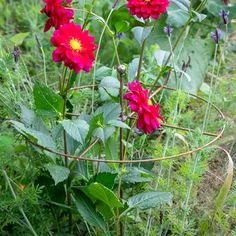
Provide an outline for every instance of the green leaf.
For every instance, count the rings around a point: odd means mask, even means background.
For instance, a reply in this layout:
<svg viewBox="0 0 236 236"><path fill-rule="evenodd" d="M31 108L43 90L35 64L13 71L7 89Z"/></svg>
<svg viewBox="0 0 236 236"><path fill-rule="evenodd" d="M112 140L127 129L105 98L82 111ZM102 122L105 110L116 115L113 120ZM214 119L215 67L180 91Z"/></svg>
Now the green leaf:
<svg viewBox="0 0 236 236"><path fill-rule="evenodd" d="M155 191L151 192L146 192L138 194L128 199L127 203L130 209L137 208L141 209L139 210L144 210L152 208L158 207L164 204L170 204L172 199L172 194L168 192L158 192Z"/></svg>
<svg viewBox="0 0 236 236"><path fill-rule="evenodd" d="M149 182L153 180L154 176L149 172L142 168L132 167L128 168L127 169L128 173L124 174L122 177L122 182L127 183L132 183L132 184L136 183Z"/></svg>
<svg viewBox="0 0 236 236"><path fill-rule="evenodd" d="M136 26L138 27L134 27L132 30L133 33L135 38L138 42L141 47L144 41L150 34L153 28L152 26L148 27L144 27Z"/></svg>
<svg viewBox="0 0 236 236"><path fill-rule="evenodd" d="M209 12L210 13L215 16L218 17L219 17L219 14L220 10L224 9L225 10L229 9L228 7L224 5L222 0L208 0L206 6L206 8Z"/></svg>
<svg viewBox="0 0 236 236"><path fill-rule="evenodd" d="M0 158L10 156L14 154L14 153L15 148L14 150L15 141L12 137L8 136L0 136Z"/></svg>
<svg viewBox="0 0 236 236"><path fill-rule="evenodd" d="M222 210L227 196L230 190L232 184L234 171L234 163L231 156L227 151L223 149L226 154L227 154L228 158L228 162L227 175L224 182L223 186L222 186L218 195L216 198L215 205L216 212L218 212Z"/></svg>
<svg viewBox="0 0 236 236"><path fill-rule="evenodd" d="M170 52L162 50L157 50L154 54L154 56L156 60L158 66L162 67L164 66L166 62L168 57L169 57Z"/></svg>
<svg viewBox="0 0 236 236"><path fill-rule="evenodd" d="M112 137L114 136L110 137L106 142L105 145L104 149L105 147L105 158L109 160L118 160L119 158L119 142L117 137ZM109 167L113 169L117 169L118 167L118 165L114 163L108 163Z"/></svg>
<svg viewBox="0 0 236 236"><path fill-rule="evenodd" d="M129 82L133 81L136 77L138 69L139 59L140 58L134 58L130 64L129 62L128 71L128 80Z"/></svg>
<svg viewBox="0 0 236 236"><path fill-rule="evenodd" d="M119 120L111 120L106 124L110 124L109 125L117 127L126 129L130 129L130 127L125 123Z"/></svg>
<svg viewBox="0 0 236 236"><path fill-rule="evenodd" d="M75 204L78 211L82 217L89 225L99 228L103 229L105 232L106 226L106 225L101 215L97 212L96 213L95 207L91 200L84 194L80 191L79 190L77 194L72 196L72 199Z"/></svg>
<svg viewBox="0 0 236 236"><path fill-rule="evenodd" d="M101 108L100 106L95 112L95 115L97 115L101 113L103 113L104 118L104 122L105 124L111 120L117 120L119 118L121 110L120 105L121 104L115 103L108 103L104 104Z"/></svg>
<svg viewBox="0 0 236 236"><path fill-rule="evenodd" d="M60 116L63 112L63 110L64 102L62 98L52 90L46 86L42 84L38 83L36 83L33 90L34 102L36 110L39 114L50 117Z"/></svg>
<svg viewBox="0 0 236 236"><path fill-rule="evenodd" d="M20 133L25 136L30 140L33 142L35 142L42 146L46 148L49 148L53 150L56 150L56 145L51 136L48 135L40 131L34 130L30 128L26 128L25 125L17 121L10 121L10 123L12 123L15 129Z"/></svg>
<svg viewBox="0 0 236 236"><path fill-rule="evenodd" d="M29 32L25 32L27 33L19 33L10 38L11 41L17 46L21 45L25 39L29 34Z"/></svg>
<svg viewBox="0 0 236 236"><path fill-rule="evenodd" d="M97 201L96 204L96 208L99 213L101 213L101 214L106 221L109 222L114 215L110 208L105 203L101 201Z"/></svg>
<svg viewBox="0 0 236 236"><path fill-rule="evenodd" d="M172 0L170 5L168 8L168 13L167 24L178 28L184 26L187 22L189 18L189 7L190 3L189 0Z"/></svg>
<svg viewBox="0 0 236 236"><path fill-rule="evenodd" d="M55 183L56 186L58 183L62 182L67 179L70 173L70 170L67 168L62 166L51 164L49 164L45 167L47 168Z"/></svg>
<svg viewBox="0 0 236 236"><path fill-rule="evenodd" d="M106 77L110 76L112 73L112 69L108 67L104 66L101 67L96 70L96 75L95 73L96 80L101 80Z"/></svg>
<svg viewBox="0 0 236 236"><path fill-rule="evenodd" d="M183 74L182 79L181 89L182 89L187 92L194 93L196 94L197 92L200 88L204 80L208 67L209 61L211 60L214 49L214 44L213 44L211 39L210 38L204 39L198 38L194 37L196 38L189 38L184 42L183 49L180 54L178 62L176 64L176 68L177 70L177 66L182 69L183 60L187 63L189 56L191 59L191 63L190 61L191 66L187 69L186 73ZM170 81L170 86L176 86L176 82L174 76L171 76ZM182 48L177 48L176 51L176 55L178 55L180 49Z"/></svg>
<svg viewBox="0 0 236 236"><path fill-rule="evenodd" d="M114 185L116 176L118 175L116 174L105 172L100 172L102 173L98 173L95 177L95 180L94 181L101 184L110 189L112 189Z"/></svg>
<svg viewBox="0 0 236 236"><path fill-rule="evenodd" d="M107 205L112 209L115 208L119 208L123 207L123 205L114 193L109 189L103 185L99 183L93 183L88 186L82 188L81 190L87 195L93 199L99 200L103 202Z"/></svg>
<svg viewBox="0 0 236 236"><path fill-rule="evenodd" d="M120 83L116 78L109 76L108 76L103 79L102 80L99 86L99 92L103 101L110 100L110 97L117 97L119 94Z"/></svg>
<svg viewBox="0 0 236 236"><path fill-rule="evenodd" d="M89 126L86 121L82 120L64 120L63 119L62 124L65 130L71 137L77 141L82 144L84 144L84 142L89 130Z"/></svg>
<svg viewBox="0 0 236 236"><path fill-rule="evenodd" d="M100 127L98 128L96 128L93 133L93 137L94 136L102 140L103 143L105 144L105 143L110 136L115 132L115 128L113 127L103 127L105 128Z"/></svg>

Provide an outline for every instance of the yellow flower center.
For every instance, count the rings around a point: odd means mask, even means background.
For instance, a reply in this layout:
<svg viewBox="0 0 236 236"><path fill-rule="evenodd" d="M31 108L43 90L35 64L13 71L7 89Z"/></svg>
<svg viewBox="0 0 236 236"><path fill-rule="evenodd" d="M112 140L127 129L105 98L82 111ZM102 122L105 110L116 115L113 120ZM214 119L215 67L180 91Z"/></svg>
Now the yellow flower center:
<svg viewBox="0 0 236 236"><path fill-rule="evenodd" d="M144 2L150 2L152 0L144 0Z"/></svg>
<svg viewBox="0 0 236 236"><path fill-rule="evenodd" d="M152 99L148 99L148 105L153 105L152 101L150 100Z"/></svg>
<svg viewBox="0 0 236 236"><path fill-rule="evenodd" d="M81 43L79 40L72 38L69 43L70 43L70 48L71 46L72 50L79 52L82 48Z"/></svg>

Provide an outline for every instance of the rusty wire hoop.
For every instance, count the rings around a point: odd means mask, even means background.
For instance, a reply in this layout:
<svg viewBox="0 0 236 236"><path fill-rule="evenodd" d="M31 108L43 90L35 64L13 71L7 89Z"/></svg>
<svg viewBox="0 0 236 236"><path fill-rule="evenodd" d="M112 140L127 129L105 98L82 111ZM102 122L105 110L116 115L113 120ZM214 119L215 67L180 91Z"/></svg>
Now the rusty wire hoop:
<svg viewBox="0 0 236 236"><path fill-rule="evenodd" d="M32 145L41 149L57 155L62 157L66 157L69 159L79 161L81 160L86 161L101 163L125 164L140 163L144 163L160 161L169 160L181 157L187 157L191 156L191 154L195 153L204 149L215 143L216 141L220 139L225 130L226 125L224 124L221 130L216 134L206 132L202 134L205 135L216 137L214 139L207 143L201 146L191 150L174 155L167 156L163 157L158 157L146 159L132 160L122 160L94 159L85 157L85 156L94 146L98 141L100 139L95 139L93 143L79 156L71 155L72 154L67 154L52 150L49 148L44 147L38 144L33 142L30 140L25 136L29 143L33 144ZM225 120L225 117L222 111L215 105L211 102L209 104L216 110L223 120ZM206 103L208 103L208 101L204 98L194 94L185 92L187 94ZM177 89L166 86L159 86L158 91L164 89L172 91L177 91ZM74 91L79 89L88 88L92 86L90 85L86 86L83 86L72 88L71 87L70 91ZM181 128L183 127L181 127L166 125L167 127L175 129ZM185 131L193 132L196 130L185 128L184 127ZM71 113L72 116L78 116L78 114L75 114ZM157 94L156 93L155 91L151 97L152 97Z"/></svg>

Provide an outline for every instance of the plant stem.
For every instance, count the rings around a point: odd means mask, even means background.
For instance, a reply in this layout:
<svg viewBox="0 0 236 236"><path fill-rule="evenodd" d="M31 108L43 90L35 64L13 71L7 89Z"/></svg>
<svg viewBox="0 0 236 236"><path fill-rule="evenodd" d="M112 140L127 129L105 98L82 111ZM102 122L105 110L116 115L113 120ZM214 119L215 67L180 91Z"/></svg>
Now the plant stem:
<svg viewBox="0 0 236 236"><path fill-rule="evenodd" d="M46 65L46 59L45 54L43 48L44 47L40 47L40 48L42 55L43 59L43 63L44 67L43 65L44 71L44 75L45 83L47 86L48 82L47 80Z"/></svg>
<svg viewBox="0 0 236 236"><path fill-rule="evenodd" d="M62 94L64 102L63 112L62 116L64 120L66 116L66 109L67 99L68 91L70 86L70 82L73 71L70 71L68 78L67 84L65 90L64 89L64 83L66 80L66 71L64 75L63 73L64 78L62 78L64 82L63 81L63 86L62 90L63 92ZM66 184L66 188L67 202L68 206L71 206L71 196L68 190L70 185L70 181L68 180ZM65 128L63 131L64 150L64 154L68 154L67 143L67 138ZM69 216L69 232L72 233L72 214L70 211ZM65 156L64 160L65 164L65 167L68 167L68 158L69 157Z"/></svg>
<svg viewBox="0 0 236 236"><path fill-rule="evenodd" d="M218 44L217 43L215 47L214 60L213 65L211 78L210 85L210 90L209 94L208 99L207 109L206 110L204 119L202 129L202 131L203 133L207 125L209 117L209 113L211 100L213 92L212 89L213 91L213 81L215 70L216 64L216 60L218 48Z"/></svg>
<svg viewBox="0 0 236 236"><path fill-rule="evenodd" d="M139 80L140 78L141 73L142 65L144 54L146 42L146 39L145 39L142 44L140 55L139 63L138 68L137 75L136 79Z"/></svg>
<svg viewBox="0 0 236 236"><path fill-rule="evenodd" d="M105 33L107 27L109 29L108 25L108 21L109 21L112 14L114 10L113 8L112 8L109 13L109 15L108 15L106 20L102 31L99 39L97 52L96 53L94 65L93 76L93 88L92 99L91 104L92 112L94 112L94 108L95 92L95 88L96 76L96 72L98 56L100 51L102 40Z"/></svg>
<svg viewBox="0 0 236 236"><path fill-rule="evenodd" d="M22 207L19 207L19 209L22 215L25 220L28 227L34 236L37 236L37 234L31 224L24 211ZM5 170L2 170L4 176L9 187L13 197L14 197L15 201L17 198L16 194L12 186L9 178Z"/></svg>
<svg viewBox="0 0 236 236"><path fill-rule="evenodd" d="M93 0L91 5L91 9L90 7L88 14L87 12L86 17L83 24L82 29L84 29L86 27L88 19L93 9L94 5L96 1L97 0Z"/></svg>
<svg viewBox="0 0 236 236"><path fill-rule="evenodd" d="M125 73L126 69L124 65L119 65L117 69L118 72L120 76L120 95L119 93L120 98L120 102L121 112L120 117L121 121L124 121L124 110L123 93L124 85ZM117 219L116 223L117 229L117 236L123 236L124 232L123 227L123 225L120 220L120 213L118 208L117 210ZM124 160L124 153L123 134L123 128L120 128L119 142L120 144L120 160ZM118 192L118 196L119 198L123 198L123 192L121 188L122 182L122 174L119 174ZM121 172L122 172L123 164L121 164L120 167Z"/></svg>

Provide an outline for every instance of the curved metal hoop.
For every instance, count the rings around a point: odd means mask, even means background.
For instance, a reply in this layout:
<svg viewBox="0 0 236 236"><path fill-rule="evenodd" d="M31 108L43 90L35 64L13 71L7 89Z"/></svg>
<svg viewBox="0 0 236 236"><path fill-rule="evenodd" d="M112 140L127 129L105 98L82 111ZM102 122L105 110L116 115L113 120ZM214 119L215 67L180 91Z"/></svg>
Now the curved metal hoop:
<svg viewBox="0 0 236 236"><path fill-rule="evenodd" d="M148 159L134 160L114 160L100 159L96 159L86 158L85 156L93 147L98 141L98 139L97 139L79 156L72 155L68 154L66 154L46 148L29 140L26 136L26 138L32 145L37 147L41 149L52 153L63 157L68 157L66 158L79 161L81 160L100 163L108 163L121 164L142 163L153 162L160 161L169 160L181 157L186 157L203 149L215 143L221 137L224 132L225 128L225 124L224 124L222 129L220 130L218 134L213 134L206 132L205 135L211 136L215 136L215 138L206 144L186 152L181 153L164 157L157 157ZM217 106L210 102L210 104L219 114L224 121L225 117L223 113ZM207 103L209 102L205 99L201 97L194 94L184 92L187 94L198 99L203 101L203 102ZM165 86L161 86L163 87L158 87L158 91L164 89L172 91L176 91L176 89ZM91 87L90 85L88 86L84 86L70 89L73 90L77 90L79 89ZM191 132L195 131L192 129L183 128L183 130ZM176 127L168 126L166 127L177 129L183 127Z"/></svg>

